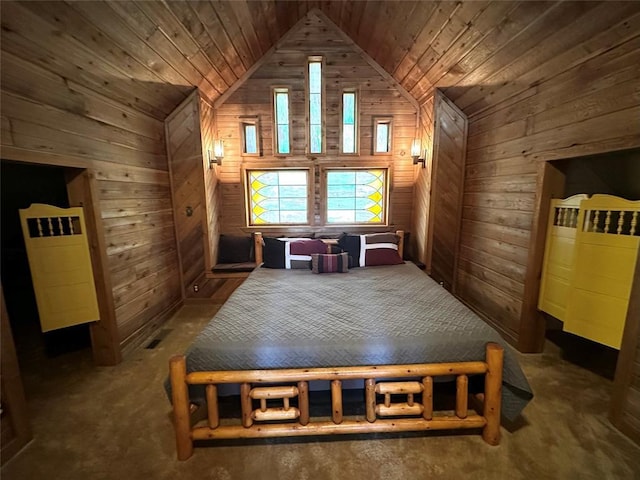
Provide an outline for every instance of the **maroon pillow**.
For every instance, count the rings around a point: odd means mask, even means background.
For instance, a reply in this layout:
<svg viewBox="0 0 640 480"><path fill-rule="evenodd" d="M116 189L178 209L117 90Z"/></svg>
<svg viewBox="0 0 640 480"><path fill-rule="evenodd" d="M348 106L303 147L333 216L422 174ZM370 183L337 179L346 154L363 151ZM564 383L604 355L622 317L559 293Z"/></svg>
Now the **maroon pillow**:
<svg viewBox="0 0 640 480"><path fill-rule="evenodd" d="M290 255L309 255L316 254L327 253L327 246L322 240L316 239L298 239L300 240L290 241Z"/></svg>

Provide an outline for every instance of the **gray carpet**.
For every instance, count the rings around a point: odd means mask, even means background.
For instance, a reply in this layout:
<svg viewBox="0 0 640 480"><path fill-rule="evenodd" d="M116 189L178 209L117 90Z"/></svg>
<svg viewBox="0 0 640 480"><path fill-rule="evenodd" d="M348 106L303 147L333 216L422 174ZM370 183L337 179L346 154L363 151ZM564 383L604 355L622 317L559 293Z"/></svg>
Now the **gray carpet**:
<svg viewBox="0 0 640 480"><path fill-rule="evenodd" d="M184 463L176 460L169 405L162 386L170 355L182 352L218 307L202 305L184 307L165 328L173 329L154 350L142 349L116 367L93 368L89 351L76 352L22 368L35 439L1 470L2 480L45 479L49 480L100 479L136 480L197 478L232 479L377 479L424 478L460 479L473 476L474 480L489 479L640 479L640 448L615 429L607 419L612 382L563 360L556 346L548 343L544 354L520 355L521 363L535 393L520 422L502 429L503 438L500 447L490 447L477 435L456 435L436 434L322 439L318 440L283 439L241 443L229 442L196 449L193 457Z"/></svg>

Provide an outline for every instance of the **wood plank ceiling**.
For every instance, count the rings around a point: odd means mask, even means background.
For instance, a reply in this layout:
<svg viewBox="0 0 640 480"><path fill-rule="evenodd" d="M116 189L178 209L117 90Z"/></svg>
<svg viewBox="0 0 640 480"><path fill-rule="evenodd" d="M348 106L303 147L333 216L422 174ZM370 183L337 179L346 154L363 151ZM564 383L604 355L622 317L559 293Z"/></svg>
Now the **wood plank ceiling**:
<svg viewBox="0 0 640 480"><path fill-rule="evenodd" d="M549 2L353 1L237 1L135 1L1 2L3 53L24 58L73 82L163 120L196 85L213 101L240 78L299 20L315 7L322 11L419 101L425 100L434 87L438 87L471 117L492 105L516 96L528 88L554 76L618 43L638 31L640 5L635 2Z"/></svg>

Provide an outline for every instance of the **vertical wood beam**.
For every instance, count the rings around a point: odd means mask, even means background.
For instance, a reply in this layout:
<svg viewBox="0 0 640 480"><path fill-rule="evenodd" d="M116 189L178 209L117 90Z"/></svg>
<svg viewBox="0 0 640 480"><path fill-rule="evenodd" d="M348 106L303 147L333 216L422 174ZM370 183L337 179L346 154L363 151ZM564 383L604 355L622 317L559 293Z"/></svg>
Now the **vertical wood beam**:
<svg viewBox="0 0 640 480"><path fill-rule="evenodd" d="M518 350L525 353L538 353L542 351L545 337L545 322L543 316L537 307L542 271L550 202L552 198L560 198L564 197L565 181L565 175L559 170L548 162L540 162L538 166L537 179L537 190L528 252L527 265L524 283L523 300L518 337Z"/></svg>
<svg viewBox="0 0 640 480"><path fill-rule="evenodd" d="M122 356L110 274L109 274L107 250L99 202L97 181L93 172L87 169L80 171L76 169L67 169L65 173L70 206L82 206L84 211L93 272L100 316L100 321L90 323L93 358L96 365L103 366L115 365L121 362Z"/></svg>
<svg viewBox="0 0 640 480"><path fill-rule="evenodd" d="M634 378L636 366L640 352L640 255L637 256L635 270L621 347L618 358L614 381L609 417L613 425L640 445L640 429L624 419L626 413L637 417L640 413L636 405L635 414L628 411L634 408L629 402L629 394Z"/></svg>
<svg viewBox="0 0 640 480"><path fill-rule="evenodd" d="M244 427L248 428L253 424L252 413L252 400L250 395L251 389L251 385L247 383L242 383L240 387L240 395L242 415L242 423Z"/></svg>
<svg viewBox="0 0 640 480"><path fill-rule="evenodd" d="M213 384L208 384L206 387L206 396L208 416L208 424L210 428L216 428L219 424L219 412L218 405L217 386Z"/></svg>
<svg viewBox="0 0 640 480"><path fill-rule="evenodd" d="M423 378L422 382L423 386L422 399L423 409L423 418L426 420L431 420L433 416L433 378L429 376Z"/></svg>
<svg viewBox="0 0 640 480"><path fill-rule="evenodd" d="M366 414L366 418L368 422L374 422L376 419L376 414L375 410L376 406L375 381L374 379L367 379L365 382L365 392Z"/></svg>

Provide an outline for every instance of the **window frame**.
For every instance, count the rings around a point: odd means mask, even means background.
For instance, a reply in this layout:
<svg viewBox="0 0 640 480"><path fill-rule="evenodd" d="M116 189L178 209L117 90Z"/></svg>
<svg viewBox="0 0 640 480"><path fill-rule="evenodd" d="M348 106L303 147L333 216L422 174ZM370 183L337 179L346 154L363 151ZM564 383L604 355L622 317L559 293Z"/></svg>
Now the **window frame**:
<svg viewBox="0 0 640 480"><path fill-rule="evenodd" d="M392 155L393 149L393 116L374 116L373 119L372 155L381 156L387 156ZM388 144L388 151L380 152L377 151L377 147L378 127L382 124L388 124L388 132L387 136Z"/></svg>
<svg viewBox="0 0 640 480"><path fill-rule="evenodd" d="M307 61L305 71L305 129L306 145L305 152L307 156L311 157L322 156L326 155L327 150L326 139L326 91L325 72L326 64L324 56L320 55L312 55L307 57ZM312 63L321 63L321 87L320 91L321 99L321 152L311 152L311 139L310 106L310 86L309 65Z"/></svg>
<svg viewBox="0 0 640 480"><path fill-rule="evenodd" d="M326 228L337 227L343 228L344 227L362 228L371 227L389 227L391 185L391 181L393 174L391 164L386 162L368 162L366 166L358 166L339 164L329 164L321 166L320 177L320 194L321 200L320 204L321 210L320 214L321 216L322 226ZM367 223L363 222L347 223L332 223L328 222L328 171L352 171L385 170L385 180L382 222L378 223Z"/></svg>
<svg viewBox="0 0 640 480"><path fill-rule="evenodd" d="M246 157L261 157L261 146L260 125L259 116L239 116L240 123L239 128L240 128L241 150L241 156ZM256 132L256 153L250 153L246 152L246 132L245 127L249 125L255 126Z"/></svg>
<svg viewBox="0 0 640 480"><path fill-rule="evenodd" d="M272 137L273 145L273 156L278 157L287 157L293 155L292 129L291 106L292 103L291 98L291 89L289 86L279 85L271 87L272 99L273 131ZM276 95L278 93L287 93L288 117L288 121L289 153L282 153L279 151L278 130L277 108Z"/></svg>
<svg viewBox="0 0 640 480"><path fill-rule="evenodd" d="M279 230L296 227L311 227L314 214L313 209L315 177L315 171L314 166L309 164L285 165L273 166L275 165L260 162L242 166L242 179L244 186L244 196L245 224L247 228L259 230L263 229L268 230L268 229ZM249 175L251 171L286 171L288 170L306 171L307 177L307 208L306 223L272 223L258 224L252 223L251 208L251 188L249 180Z"/></svg>
<svg viewBox="0 0 640 480"><path fill-rule="evenodd" d="M358 156L360 151L359 119L359 97L360 97L358 88L355 87L351 88L342 89L341 98L339 140L339 149L341 155L348 156ZM344 152L344 127L345 126L344 119L344 95L349 93L355 94L354 95L354 152Z"/></svg>

